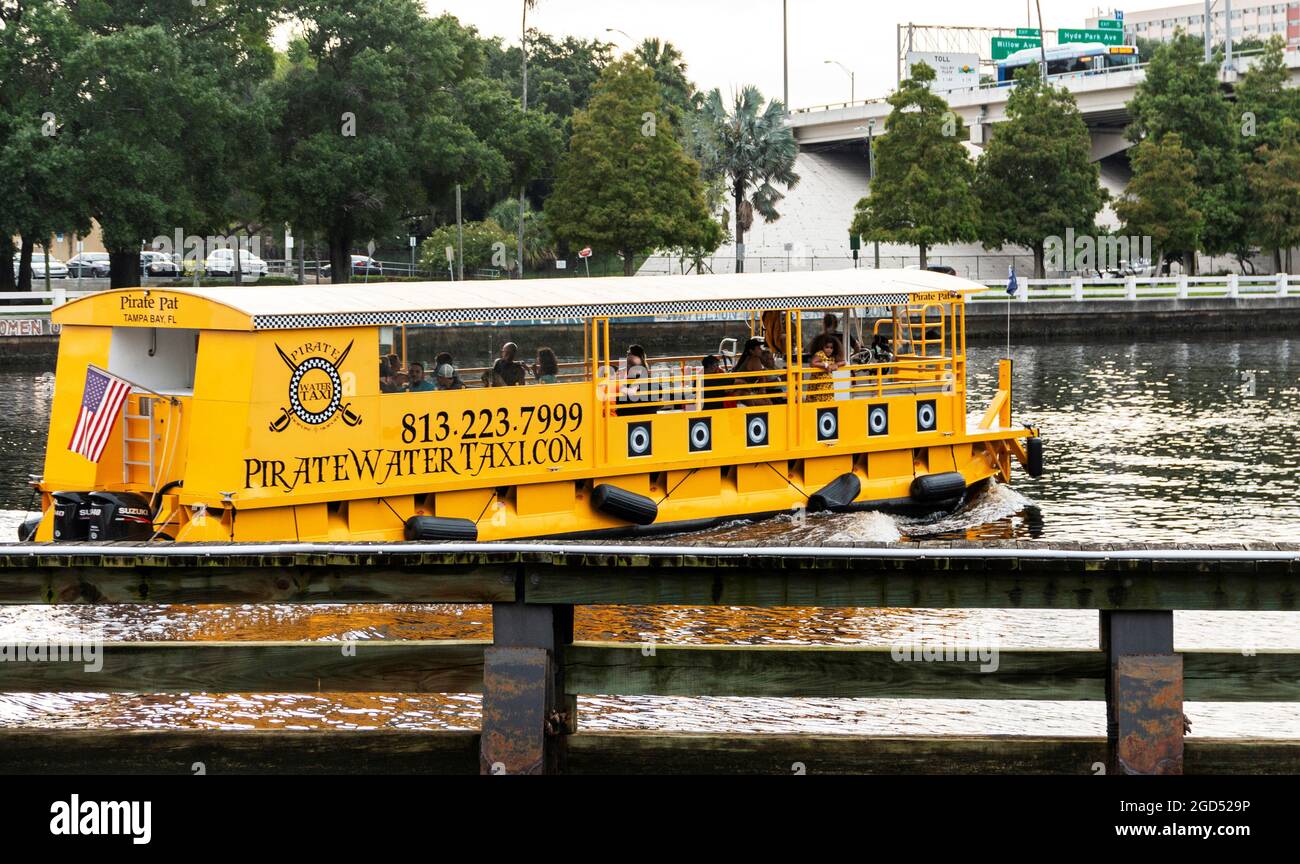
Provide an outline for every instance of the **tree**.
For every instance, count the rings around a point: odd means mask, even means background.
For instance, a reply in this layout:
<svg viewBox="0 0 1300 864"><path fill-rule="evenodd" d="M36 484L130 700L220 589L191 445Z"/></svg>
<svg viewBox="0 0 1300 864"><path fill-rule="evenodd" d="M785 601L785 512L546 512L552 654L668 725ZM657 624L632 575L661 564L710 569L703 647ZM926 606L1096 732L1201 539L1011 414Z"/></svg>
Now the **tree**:
<svg viewBox="0 0 1300 864"><path fill-rule="evenodd" d="M29 0L0 9L0 139L0 291L32 290L32 258L36 245L46 245L54 233L64 231L88 231L89 219L74 174L77 152L68 121L73 103L65 78L66 61L85 34L70 20L64 9L51 0ZM20 265L16 280L10 264L14 251L11 237L21 235Z"/></svg>
<svg viewBox="0 0 1300 864"><path fill-rule="evenodd" d="M544 212L528 207L525 212L524 235L524 262L526 266L536 269L547 262L555 260L554 238L547 225ZM494 206L489 213L489 221L495 221L506 233L517 237L519 215L517 203L506 198Z"/></svg>
<svg viewBox="0 0 1300 864"><path fill-rule="evenodd" d="M1264 247L1273 249L1278 271L1283 272L1282 251L1287 250L1286 271L1290 271L1290 250L1300 243L1300 125L1288 118L1282 121L1276 145L1262 145L1259 149L1257 161L1248 166L1247 172L1252 198L1252 220L1255 236Z"/></svg>
<svg viewBox="0 0 1300 864"><path fill-rule="evenodd" d="M980 238L987 248L1000 248L1009 243L1032 248L1034 255L1034 278L1045 278L1044 243L1049 236L1063 237L1070 228L1083 235L1094 231L1095 218L1107 196L1098 184L1099 170L1091 160L1091 136L1068 89L1052 87L1041 79L1037 65L1030 65L1017 76L1017 82L1007 99L1007 121L998 125L991 141L976 166L975 189L980 215Z"/></svg>
<svg viewBox="0 0 1300 864"><path fill-rule="evenodd" d="M652 73L634 58L626 57L605 68L587 109L575 115L568 153L560 162L555 190L545 204L546 222L558 239L621 254L626 275L634 275L634 256L658 249L705 246L714 230L704 199L699 166L685 154L662 110L661 94Z"/></svg>
<svg viewBox="0 0 1300 864"><path fill-rule="evenodd" d="M1184 146L1179 135L1171 132L1158 139L1145 139L1132 150L1131 159L1134 173L1124 195L1116 202L1115 210L1130 235L1151 236L1156 264L1162 264L1167 253L1181 253L1188 257L1194 256L1204 224L1203 214L1195 207L1197 184L1192 152Z"/></svg>
<svg viewBox="0 0 1300 864"><path fill-rule="evenodd" d="M245 199L235 192L248 184L248 143L259 138L246 134L251 118L250 95L272 69L273 53L268 40L281 10L276 0L209 0L201 5L183 0L123 0L117 3L66 3L71 19L88 34L68 59L62 75L74 101L65 128L75 143L78 159L75 175L89 212L99 222L110 257L114 288L138 284L140 247L147 239L179 229L202 235L248 215L232 212L232 204Z"/></svg>
<svg viewBox="0 0 1300 864"><path fill-rule="evenodd" d="M1235 89L1236 102L1233 114L1238 127L1240 157L1248 178L1269 158L1278 157L1285 124L1300 119L1300 102L1295 91L1287 86L1289 74L1284 57L1284 45L1280 37L1273 37L1245 73ZM1265 228L1265 221L1260 211L1262 200L1255 182L1248 182L1252 194L1247 195L1242 208L1245 230L1241 232L1239 249L1233 250L1244 268L1248 266L1253 245L1274 249L1275 265L1281 270L1281 250L1275 245L1279 235L1273 230Z"/></svg>
<svg viewBox="0 0 1300 864"><path fill-rule="evenodd" d="M703 98L687 76L687 65L680 51L670 42L662 42L657 38L650 37L643 40L633 51L634 56L651 70L661 91L664 103L668 108L674 128L680 133L685 129L688 116L702 108Z"/></svg>
<svg viewBox="0 0 1300 864"><path fill-rule="evenodd" d="M927 267L927 251L932 245L978 239L978 212L973 188L974 168L959 137L960 123L942 98L931 91L928 85L935 77L934 70L922 62L912 66L912 79L905 80L889 100L892 110L886 121L886 134L876 141L876 173L868 196L858 201L850 231L867 239L918 246L921 268Z"/></svg>
<svg viewBox="0 0 1300 864"><path fill-rule="evenodd" d="M508 230L518 230L521 201L525 214L529 210L526 189L534 181L552 172L563 150L563 137L556 117L543 109L534 109L523 113L513 98L498 82L487 79L475 79L464 83L461 88L466 120L472 130L501 155L509 191L522 197L515 201L515 214L509 221ZM516 256L528 263L526 238L516 233ZM519 276L523 272L517 265L512 268ZM507 222L499 220L502 227L507 227Z"/></svg>
<svg viewBox="0 0 1300 864"><path fill-rule="evenodd" d="M764 99L758 88L750 85L735 95L729 112L718 89L713 89L705 99L703 113L712 133L707 141L706 174L715 171L726 177L735 211L736 272L744 272L744 234L752 225L755 210L767 222L774 222L781 217L775 206L785 197L776 184L792 190L801 179L794 169L799 151L792 131L786 124L787 108L780 100L770 100L764 107Z"/></svg>
<svg viewBox="0 0 1300 864"><path fill-rule="evenodd" d="M1201 249L1211 255L1238 251L1245 226L1242 213L1246 194L1239 144L1240 136L1231 106L1219 87L1217 60L1205 64L1201 40L1179 31L1172 40L1156 50L1128 108L1132 119L1126 134L1134 144L1145 139L1159 140L1169 133L1176 133L1185 148L1190 151L1196 174L1195 207L1205 220L1199 239ZM1195 273L1195 254L1191 255L1189 267Z"/></svg>
<svg viewBox="0 0 1300 864"><path fill-rule="evenodd" d="M513 240L512 234L494 219L468 222L463 225L464 264L466 269L495 266L505 258L505 251ZM446 255L447 246L457 251L458 245L457 227L453 224L439 227L430 234L421 245L419 256L420 267L431 272L445 271L449 264ZM504 202L517 217L517 202L509 200Z"/></svg>
<svg viewBox="0 0 1300 864"><path fill-rule="evenodd" d="M469 184L479 180L490 150L463 121L457 87L481 72L482 55L480 43L450 18L428 19L415 0L356 0L345 5L328 0L308 0L297 7L303 36L290 45L286 62L266 92L276 110L272 136L279 169L260 179L269 209L300 231L318 231L327 240L333 279L347 282L351 272L349 258L355 242L398 232L409 214L420 211L432 197L445 196L446 187L433 187L454 178ZM505 168L498 153L494 167Z"/></svg>

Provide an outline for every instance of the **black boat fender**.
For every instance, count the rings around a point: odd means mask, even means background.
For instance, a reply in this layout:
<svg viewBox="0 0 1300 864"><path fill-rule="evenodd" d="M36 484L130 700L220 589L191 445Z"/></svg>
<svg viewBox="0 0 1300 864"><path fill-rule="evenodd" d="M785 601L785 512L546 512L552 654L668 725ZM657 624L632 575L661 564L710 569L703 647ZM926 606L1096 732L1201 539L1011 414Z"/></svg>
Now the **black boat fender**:
<svg viewBox="0 0 1300 864"><path fill-rule="evenodd" d="M852 472L841 475L809 497L807 506L808 512L816 512L846 508L852 504L861 492L861 480Z"/></svg>
<svg viewBox="0 0 1300 864"><path fill-rule="evenodd" d="M405 521L405 538L409 541L432 541L473 542L477 540L477 525L469 519L431 516L414 516Z"/></svg>
<svg viewBox="0 0 1300 864"><path fill-rule="evenodd" d="M1044 443L1041 437L1036 436L1028 439L1026 445L1026 471L1030 477L1038 478L1044 474Z"/></svg>
<svg viewBox="0 0 1300 864"><path fill-rule="evenodd" d="M19 542L31 542L34 538L43 518L42 514L37 514L28 517L21 523L18 529L18 536Z"/></svg>
<svg viewBox="0 0 1300 864"><path fill-rule="evenodd" d="M598 484L592 491L591 503L594 508L612 517L639 525L650 525L657 519L657 504L651 498L608 484Z"/></svg>
<svg viewBox="0 0 1300 864"><path fill-rule="evenodd" d="M953 471L917 476L913 481L910 488L910 496L916 501L923 503L931 503L949 500L960 497L966 491L966 482L963 474Z"/></svg>

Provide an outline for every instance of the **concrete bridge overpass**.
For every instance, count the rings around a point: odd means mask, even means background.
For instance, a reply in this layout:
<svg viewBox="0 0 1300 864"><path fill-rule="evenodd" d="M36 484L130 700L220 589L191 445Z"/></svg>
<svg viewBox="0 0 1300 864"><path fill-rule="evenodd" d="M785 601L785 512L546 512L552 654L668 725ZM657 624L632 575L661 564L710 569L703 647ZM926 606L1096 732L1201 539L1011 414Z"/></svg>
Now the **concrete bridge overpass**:
<svg viewBox="0 0 1300 864"><path fill-rule="evenodd" d="M1146 73L1145 65L1110 69L1100 73L1074 73L1050 77L1053 83L1066 86L1074 95L1093 138L1093 159L1099 160L1127 149L1131 145L1122 137L1129 120L1127 106ZM801 147L864 139L871 135L885 135L885 121L891 109L885 97L819 106L797 110L791 114L789 122ZM972 143L981 147L989 141L993 126L1006 119L1006 104L1011 90L1007 86L983 85L979 88L943 93L953 111L970 130ZM1257 56L1249 54L1236 58L1234 70L1221 70L1220 78L1225 88L1232 89ZM1293 86L1300 85L1300 51L1290 51L1285 55Z"/></svg>

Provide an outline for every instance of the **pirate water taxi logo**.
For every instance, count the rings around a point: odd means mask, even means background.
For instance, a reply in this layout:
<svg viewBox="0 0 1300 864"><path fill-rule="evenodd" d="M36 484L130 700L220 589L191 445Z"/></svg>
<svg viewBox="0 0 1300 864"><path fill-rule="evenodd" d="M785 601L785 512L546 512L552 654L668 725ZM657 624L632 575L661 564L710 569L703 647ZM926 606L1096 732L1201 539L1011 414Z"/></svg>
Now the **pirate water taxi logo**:
<svg viewBox="0 0 1300 864"><path fill-rule="evenodd" d="M282 432L295 420L307 428L322 428L338 414L348 426L358 426L362 418L350 410L350 403L344 403L345 392L343 374L339 371L353 346L351 341L341 352L325 342L309 342L287 352L276 343L276 350L291 372L288 390L289 403L269 426L271 432Z"/></svg>

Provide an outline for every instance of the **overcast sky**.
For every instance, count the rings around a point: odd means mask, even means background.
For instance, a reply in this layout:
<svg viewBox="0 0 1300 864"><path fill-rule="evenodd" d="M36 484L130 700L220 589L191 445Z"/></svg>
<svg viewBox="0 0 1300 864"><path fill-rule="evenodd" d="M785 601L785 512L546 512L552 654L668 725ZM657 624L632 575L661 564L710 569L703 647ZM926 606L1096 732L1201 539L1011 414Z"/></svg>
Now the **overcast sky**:
<svg viewBox="0 0 1300 864"><path fill-rule="evenodd" d="M540 0L529 14L530 25L548 33L605 39L627 49L630 40L606 28L623 29L635 42L652 35L673 42L685 55L691 77L702 90L720 86L725 94L737 85L756 83L765 95L779 97L782 91L782 0ZM794 108L848 100L850 77L837 66L824 64L825 59L837 60L855 72L857 99L883 95L895 85L896 25L900 23L1019 27L1027 26L1025 0L789 0L790 100ZM424 0L432 14L448 12L485 33L518 43L523 0ZM1045 28L1078 27L1100 7L1096 0L1041 0ZM1127 11L1173 5L1174 1L1142 0L1131 5L1121 2L1117 6Z"/></svg>

